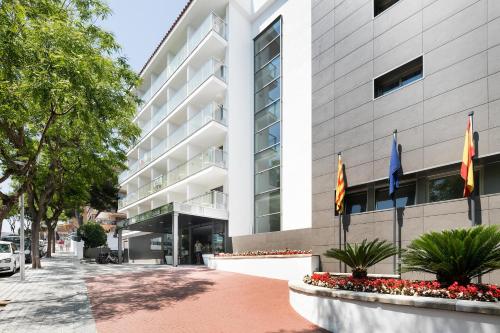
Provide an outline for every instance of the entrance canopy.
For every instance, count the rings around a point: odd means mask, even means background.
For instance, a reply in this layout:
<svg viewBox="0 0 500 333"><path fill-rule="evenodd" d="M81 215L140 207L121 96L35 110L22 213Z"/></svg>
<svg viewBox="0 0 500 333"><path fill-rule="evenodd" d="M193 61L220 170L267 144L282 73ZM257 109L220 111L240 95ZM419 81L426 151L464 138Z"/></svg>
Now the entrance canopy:
<svg viewBox="0 0 500 333"><path fill-rule="evenodd" d="M172 263L175 267L180 263L193 263L193 247L196 240L192 237L205 239L205 245L204 250L208 253L215 253L215 251L224 251L226 248L227 236L227 210L224 209L184 204L174 202L117 223L117 231L121 242L121 235L123 230L137 231L143 233L171 235L164 238L173 240L158 247L161 251L171 249L171 255ZM182 242L178 241L182 238Z"/></svg>

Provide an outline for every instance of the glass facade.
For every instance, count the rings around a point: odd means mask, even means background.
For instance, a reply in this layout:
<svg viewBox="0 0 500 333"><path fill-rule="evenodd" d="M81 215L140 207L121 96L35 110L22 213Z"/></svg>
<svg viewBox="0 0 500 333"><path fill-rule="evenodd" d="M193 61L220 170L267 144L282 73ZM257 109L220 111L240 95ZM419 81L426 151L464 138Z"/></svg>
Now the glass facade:
<svg viewBox="0 0 500 333"><path fill-rule="evenodd" d="M255 163L254 167L255 175L254 184L255 200L254 205L255 233L277 231L281 229L280 224L281 200L280 183L281 151L280 147L281 139L281 18L279 18L254 39L254 109L255 113L254 120L255 141L254 148L255 152L254 159Z"/></svg>

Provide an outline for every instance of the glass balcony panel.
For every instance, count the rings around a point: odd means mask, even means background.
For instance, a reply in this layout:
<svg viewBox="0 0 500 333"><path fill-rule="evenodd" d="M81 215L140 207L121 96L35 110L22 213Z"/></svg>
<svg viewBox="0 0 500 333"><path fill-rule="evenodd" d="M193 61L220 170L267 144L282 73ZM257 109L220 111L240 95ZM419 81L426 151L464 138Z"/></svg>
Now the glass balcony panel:
<svg viewBox="0 0 500 333"><path fill-rule="evenodd" d="M280 97L281 92L280 87L280 79L277 79L266 86L255 94L255 110L259 111L265 107L278 100Z"/></svg>
<svg viewBox="0 0 500 333"><path fill-rule="evenodd" d="M224 151L214 148L210 148L210 149L194 157L188 161L167 172L168 173L155 179L151 182L142 186L136 191L130 193L124 198L119 201L119 208L124 207L134 202L142 199L182 180L198 172L211 166L218 166L222 168L226 168L227 157Z"/></svg>
<svg viewBox="0 0 500 333"><path fill-rule="evenodd" d="M259 131L273 123L280 120L280 107L281 105L279 100L260 111L255 115L255 131Z"/></svg>
<svg viewBox="0 0 500 333"><path fill-rule="evenodd" d="M277 168L270 169L255 175L255 193L260 193L272 190L279 189L280 187L280 167L275 167Z"/></svg>
<svg viewBox="0 0 500 333"><path fill-rule="evenodd" d="M256 233L269 232L276 231L280 231L280 212L275 214L258 217L256 219Z"/></svg>
<svg viewBox="0 0 500 333"><path fill-rule="evenodd" d="M255 71L259 70L271 60L277 56L280 53L281 47L280 37L279 37L275 39L268 45L259 53L255 56Z"/></svg>
<svg viewBox="0 0 500 333"><path fill-rule="evenodd" d="M167 138L157 143L150 152L144 152L141 158L120 175L119 182L122 182L126 179L134 174L139 170L143 168L160 156L185 139L190 135L207 124L211 121L216 121L226 125L226 118L227 110L217 103L214 102L209 104L205 107L197 114L170 134Z"/></svg>
<svg viewBox="0 0 500 333"><path fill-rule="evenodd" d="M270 126L255 134L255 146L256 152L259 152L266 148L274 145L280 142L280 121Z"/></svg>
<svg viewBox="0 0 500 333"><path fill-rule="evenodd" d="M255 92L261 89L272 81L277 78L281 75L281 57L277 57L269 63L255 74Z"/></svg>
<svg viewBox="0 0 500 333"><path fill-rule="evenodd" d="M267 169L280 165L280 145L278 144L255 155L255 172L260 172Z"/></svg>
<svg viewBox="0 0 500 333"><path fill-rule="evenodd" d="M280 212L280 191L278 190L273 192L262 194L255 196L255 213L256 217Z"/></svg>
<svg viewBox="0 0 500 333"><path fill-rule="evenodd" d="M255 54L259 53L262 49L263 49L272 41L276 39L281 33L281 22L279 19L273 26L269 28L261 35L256 39L255 44Z"/></svg>

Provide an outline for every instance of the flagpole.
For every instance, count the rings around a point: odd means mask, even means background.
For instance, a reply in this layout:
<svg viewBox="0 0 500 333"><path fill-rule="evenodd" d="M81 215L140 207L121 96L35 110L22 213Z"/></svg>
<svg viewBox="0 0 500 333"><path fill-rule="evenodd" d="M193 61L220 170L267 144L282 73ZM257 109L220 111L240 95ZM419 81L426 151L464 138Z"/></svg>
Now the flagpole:
<svg viewBox="0 0 500 333"><path fill-rule="evenodd" d="M475 202L475 188L470 194L470 198L471 220L472 226L475 226L476 224ZM473 117L474 113L473 111L469 113L469 117L471 125L471 129L470 132L472 144L474 147L474 151L475 149L475 145L473 125ZM471 162L474 158L474 155L471 160ZM474 174L473 172L473 176L474 178Z"/></svg>
<svg viewBox="0 0 500 333"><path fill-rule="evenodd" d="M338 217L339 223L339 250L343 249L342 248L342 219L343 209L342 211L338 211L339 219ZM342 263L343 262L339 261L339 273L342 272ZM339 152L338 155L338 160L341 156L341 152ZM345 207L342 208L345 209ZM337 185L338 187L338 184ZM338 188L337 189L338 191Z"/></svg>
<svg viewBox="0 0 500 333"><path fill-rule="evenodd" d="M393 240L393 244L396 248L397 238L397 218L396 197L396 188L393 194ZM397 263L396 256L393 256L393 273L396 274L397 272ZM393 133L393 138L396 143L397 143L397 129L395 129Z"/></svg>

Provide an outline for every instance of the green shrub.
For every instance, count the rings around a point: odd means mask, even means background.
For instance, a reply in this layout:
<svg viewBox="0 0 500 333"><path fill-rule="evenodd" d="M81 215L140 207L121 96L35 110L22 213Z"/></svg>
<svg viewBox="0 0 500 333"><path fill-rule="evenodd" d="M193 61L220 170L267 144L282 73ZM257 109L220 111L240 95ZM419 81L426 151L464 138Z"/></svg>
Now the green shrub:
<svg viewBox="0 0 500 333"><path fill-rule="evenodd" d="M84 246L87 248L93 248L105 245L107 241L107 237L105 231L101 225L95 222L89 221L78 228L77 232L78 236L80 236L84 242Z"/></svg>
<svg viewBox="0 0 500 333"><path fill-rule="evenodd" d="M472 278L500 268L500 232L496 226L483 227L479 226L467 229L450 230L439 232L431 232L423 235L411 242L403 256L403 272L414 271L425 272L435 274L437 281L447 286L457 282L462 285L470 284Z"/></svg>
<svg viewBox="0 0 500 333"><path fill-rule="evenodd" d="M391 244L386 241L380 241L377 239L369 242L365 239L359 244L352 246L350 244L346 244L346 250L332 248L325 253L326 256L337 259L343 262L352 269L352 276L355 278L363 278L367 277L367 269L381 261L398 253L397 249Z"/></svg>

